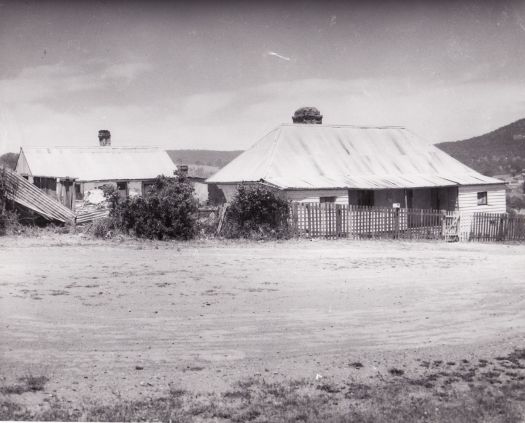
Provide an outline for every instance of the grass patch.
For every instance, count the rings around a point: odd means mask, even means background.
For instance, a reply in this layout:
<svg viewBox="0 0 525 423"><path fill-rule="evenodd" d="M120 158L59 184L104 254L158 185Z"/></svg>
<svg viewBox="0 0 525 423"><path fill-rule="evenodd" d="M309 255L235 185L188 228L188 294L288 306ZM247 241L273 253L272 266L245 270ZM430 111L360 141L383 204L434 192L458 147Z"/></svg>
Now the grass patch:
<svg viewBox="0 0 525 423"><path fill-rule="evenodd" d="M460 366L453 371L445 372L438 368L429 369L424 367L415 377L407 376L402 369L390 368L391 378L376 378L366 383L360 383L350 380L345 383L335 383L329 379L318 381L311 379L288 380L277 382L270 382L261 377L245 379L234 384L231 389L222 393L204 394L186 391L173 386L161 397L144 400L126 400L119 396L112 404L85 402L74 408L66 401L58 399L51 401L45 409L33 413L7 396L0 401L0 420L120 421L227 422L263 422L392 423L439 422L462 423L467 422L516 423L525 421L525 382L498 371L487 361L485 370L476 374L475 367ZM47 378L20 378L22 385L42 390ZM525 359L520 349L506 356L519 364ZM522 370L517 370L511 376L522 375Z"/></svg>
<svg viewBox="0 0 525 423"><path fill-rule="evenodd" d="M20 395L27 392L34 392L43 391L46 385L49 380L46 376L41 376L27 375L18 379L18 383L11 385L4 386L0 387L0 393L7 395Z"/></svg>
<svg viewBox="0 0 525 423"><path fill-rule="evenodd" d="M403 376L405 372L404 371L404 370L396 368L391 368L390 370L389 368L389 373L393 376Z"/></svg>
<svg viewBox="0 0 525 423"><path fill-rule="evenodd" d="M119 399L111 405L92 403L83 405L76 409L66 402L58 400L50 403L47 409L33 413L10 400L0 401L0 419L74 421L79 419L93 421L141 421L146 420L186 422L198 421L249 422L317 422L340 423L346 422L369 423L375 422L379 423L446 422L457 423L470 422L517 423L523 421L523 409L520 405L525 387L514 384L499 388L478 386L465 390L450 389L445 393L437 389L427 389L423 396L419 386L396 380L375 385L349 383L332 388L336 385L303 380L291 380L277 383L261 380L244 381L238 384L236 389L222 394L196 394L173 388L163 397L147 400L131 401Z"/></svg>

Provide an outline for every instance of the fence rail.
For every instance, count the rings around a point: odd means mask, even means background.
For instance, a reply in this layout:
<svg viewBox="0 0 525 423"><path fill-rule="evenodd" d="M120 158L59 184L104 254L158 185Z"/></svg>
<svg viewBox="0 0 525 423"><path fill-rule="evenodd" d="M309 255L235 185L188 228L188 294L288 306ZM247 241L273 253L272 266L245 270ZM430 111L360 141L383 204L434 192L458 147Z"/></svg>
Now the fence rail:
<svg viewBox="0 0 525 423"><path fill-rule="evenodd" d="M491 213L474 213L472 217L470 236L470 241L525 241L525 216L510 216L505 213L501 214Z"/></svg>
<svg viewBox="0 0 525 423"><path fill-rule="evenodd" d="M388 208L370 207L328 203L294 203L292 207L292 226L297 233L315 237L335 238L346 237L361 239L366 238L393 238L416 239L450 239L457 238L458 222L458 217L455 213L435 210Z"/></svg>

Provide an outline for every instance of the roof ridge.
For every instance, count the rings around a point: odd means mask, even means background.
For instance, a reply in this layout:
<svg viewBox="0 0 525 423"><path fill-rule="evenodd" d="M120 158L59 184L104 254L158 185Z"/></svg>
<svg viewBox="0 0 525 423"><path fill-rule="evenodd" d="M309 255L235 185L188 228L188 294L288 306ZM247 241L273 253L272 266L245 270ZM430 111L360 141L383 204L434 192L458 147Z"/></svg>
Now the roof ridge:
<svg viewBox="0 0 525 423"><path fill-rule="evenodd" d="M107 151L119 149L125 150L140 149L156 149L165 150L159 146L21 146L22 149L60 149L81 150L96 149L102 151Z"/></svg>
<svg viewBox="0 0 525 423"><path fill-rule="evenodd" d="M313 128L330 127L354 128L358 129L408 129L404 126L392 125L361 125L339 124L315 124L293 123L281 123L279 127L284 126L288 126L311 127Z"/></svg>

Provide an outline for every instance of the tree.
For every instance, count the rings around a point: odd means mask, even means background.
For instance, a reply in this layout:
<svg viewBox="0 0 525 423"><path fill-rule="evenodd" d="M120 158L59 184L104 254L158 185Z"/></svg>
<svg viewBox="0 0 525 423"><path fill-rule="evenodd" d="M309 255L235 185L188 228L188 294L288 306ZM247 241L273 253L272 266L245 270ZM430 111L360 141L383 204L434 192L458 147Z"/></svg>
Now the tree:
<svg viewBox="0 0 525 423"><path fill-rule="evenodd" d="M111 216L115 220L115 225L126 232L132 231L136 236L153 239L192 239L196 234L196 223L197 201L193 194L193 187L184 177L180 176L174 178L161 176L157 177L153 185L143 197L126 198L123 202L118 201L117 194L113 193L110 203L112 205Z"/></svg>
<svg viewBox="0 0 525 423"><path fill-rule="evenodd" d="M14 170L15 169L19 154L17 153L13 153L9 152L0 156L0 166L3 165L6 167Z"/></svg>
<svg viewBox="0 0 525 423"><path fill-rule="evenodd" d="M289 236L289 227L288 223L289 213L289 205L287 201L279 196L279 194L273 189L260 184L253 186L240 185L226 213L226 222L225 236L232 238L242 237L249 238L283 238Z"/></svg>
<svg viewBox="0 0 525 423"><path fill-rule="evenodd" d="M4 235L7 227L8 227L9 221L14 219L16 215L12 214L15 207L12 199L16 192L17 188L17 184L14 179L7 176L9 171L1 167L0 168L0 235Z"/></svg>

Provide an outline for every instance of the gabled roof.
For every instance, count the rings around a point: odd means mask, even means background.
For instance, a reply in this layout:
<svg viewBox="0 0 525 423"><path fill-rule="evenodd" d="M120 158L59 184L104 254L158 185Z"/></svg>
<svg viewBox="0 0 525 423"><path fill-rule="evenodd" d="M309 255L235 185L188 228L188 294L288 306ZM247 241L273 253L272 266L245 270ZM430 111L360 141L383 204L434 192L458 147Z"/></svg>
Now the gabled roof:
<svg viewBox="0 0 525 423"><path fill-rule="evenodd" d="M466 166L404 128L400 127L367 127L336 125L283 124L273 130L251 147L207 180L207 182L224 184L263 181L284 189L291 188L303 189L316 188L348 188L377 189L489 184L503 184L500 180L482 175Z"/></svg>
<svg viewBox="0 0 525 423"><path fill-rule="evenodd" d="M89 181L147 179L152 179L159 175L172 176L176 166L164 150L154 147L102 147L63 147L41 148L22 148L17 165L17 172L42 177L71 177L76 178L80 181Z"/></svg>

